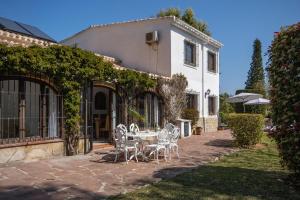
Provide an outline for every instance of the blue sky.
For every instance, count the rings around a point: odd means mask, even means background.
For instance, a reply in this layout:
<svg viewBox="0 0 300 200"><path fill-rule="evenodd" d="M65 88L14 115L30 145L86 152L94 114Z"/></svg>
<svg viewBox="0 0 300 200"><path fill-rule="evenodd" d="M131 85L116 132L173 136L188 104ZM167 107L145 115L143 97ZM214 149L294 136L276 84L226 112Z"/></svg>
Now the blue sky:
<svg viewBox="0 0 300 200"><path fill-rule="evenodd" d="M196 13L197 18L207 22L214 38L222 42L225 46L222 48L220 58L220 67L221 77L220 88L222 92L228 92L232 94L238 89L243 88L251 60L253 39L258 38L262 41L262 53L266 53L275 32L282 26L293 24L300 21L300 0L192 0L126 0L110 0L106 1L96 0L53 0L49 1L33 0L2 0L0 5L1 11L0 16L36 26L43 30L55 39L59 41L87 27L92 24L98 24L116 22L150 17L155 15L161 9L172 7L176 7L182 9L192 7ZM264 55L264 64L268 58Z"/></svg>

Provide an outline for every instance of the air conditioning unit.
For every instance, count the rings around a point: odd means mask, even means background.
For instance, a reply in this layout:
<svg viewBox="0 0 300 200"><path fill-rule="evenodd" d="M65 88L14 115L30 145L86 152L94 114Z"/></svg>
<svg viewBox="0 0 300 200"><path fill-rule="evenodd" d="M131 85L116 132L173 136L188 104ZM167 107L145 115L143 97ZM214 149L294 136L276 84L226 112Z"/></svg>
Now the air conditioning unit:
<svg viewBox="0 0 300 200"><path fill-rule="evenodd" d="M158 31L154 31L152 32L146 33L146 43L150 45L154 43L158 43L158 38L159 40L158 35Z"/></svg>

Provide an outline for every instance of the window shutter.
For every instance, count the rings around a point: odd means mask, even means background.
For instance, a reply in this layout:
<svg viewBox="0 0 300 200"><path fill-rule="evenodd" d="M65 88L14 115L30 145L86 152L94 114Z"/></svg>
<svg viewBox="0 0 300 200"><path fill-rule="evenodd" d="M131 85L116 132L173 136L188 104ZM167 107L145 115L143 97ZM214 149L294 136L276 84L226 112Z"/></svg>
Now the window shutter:
<svg viewBox="0 0 300 200"><path fill-rule="evenodd" d="M208 97L208 114L211 115L216 115L217 109L217 97L213 96L209 96L211 97Z"/></svg>
<svg viewBox="0 0 300 200"><path fill-rule="evenodd" d="M196 44L196 54L195 52L196 56L195 54L196 58L196 67L199 67L199 44Z"/></svg>
<svg viewBox="0 0 300 200"><path fill-rule="evenodd" d="M213 54L213 71L216 72L216 54Z"/></svg>
<svg viewBox="0 0 300 200"><path fill-rule="evenodd" d="M213 115L217 114L216 113L216 97L213 97Z"/></svg>
<svg viewBox="0 0 300 200"><path fill-rule="evenodd" d="M208 114L211 115L211 97L208 97Z"/></svg>
<svg viewBox="0 0 300 200"><path fill-rule="evenodd" d="M208 70L211 71L212 71L212 62L211 55L208 51L207 56L208 54L207 58L208 56Z"/></svg>
<svg viewBox="0 0 300 200"><path fill-rule="evenodd" d="M187 51L186 47L187 49L186 45L186 41L184 41L184 52L183 50L184 63L188 62L187 61L187 57L186 52Z"/></svg>

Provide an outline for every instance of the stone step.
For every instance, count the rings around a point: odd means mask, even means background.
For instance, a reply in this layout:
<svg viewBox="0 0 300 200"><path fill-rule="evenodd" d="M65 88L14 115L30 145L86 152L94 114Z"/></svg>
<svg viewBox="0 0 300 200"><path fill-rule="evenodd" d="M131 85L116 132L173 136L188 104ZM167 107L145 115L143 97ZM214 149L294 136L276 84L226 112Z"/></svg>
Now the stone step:
<svg viewBox="0 0 300 200"><path fill-rule="evenodd" d="M108 143L93 143L93 150L97 150L105 148L109 148L114 147L112 144Z"/></svg>

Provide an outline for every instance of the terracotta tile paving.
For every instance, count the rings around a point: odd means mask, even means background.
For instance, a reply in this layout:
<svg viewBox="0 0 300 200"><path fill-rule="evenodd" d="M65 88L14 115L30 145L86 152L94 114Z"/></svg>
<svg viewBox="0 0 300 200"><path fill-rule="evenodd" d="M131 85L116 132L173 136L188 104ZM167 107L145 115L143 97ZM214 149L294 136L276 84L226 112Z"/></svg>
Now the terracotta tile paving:
<svg viewBox="0 0 300 200"><path fill-rule="evenodd" d="M113 163L114 158L113 149L109 148L99 150L88 155L82 155L30 162L17 162L4 165L0 165L0 199L41 199L45 200L58 199L104 199L108 196L131 191L147 184L166 178L172 177L206 163L215 160L222 155L230 153L236 150L231 146L232 138L228 131L218 131L220 132L208 133L198 136L193 136L189 138L179 140L180 154L180 160L175 157L170 161L161 160L158 165L155 161L145 162L138 162L130 161L128 165L124 162Z"/></svg>

